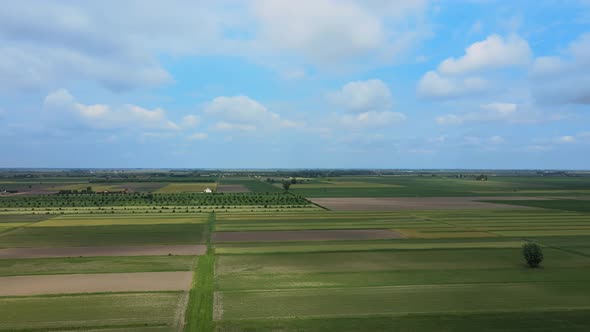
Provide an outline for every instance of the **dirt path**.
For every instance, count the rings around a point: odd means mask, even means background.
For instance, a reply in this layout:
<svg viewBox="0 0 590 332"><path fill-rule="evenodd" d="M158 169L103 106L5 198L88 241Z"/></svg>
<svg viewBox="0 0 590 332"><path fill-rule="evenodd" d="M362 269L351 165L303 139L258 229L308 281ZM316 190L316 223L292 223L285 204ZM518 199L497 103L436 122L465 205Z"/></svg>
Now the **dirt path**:
<svg viewBox="0 0 590 332"><path fill-rule="evenodd" d="M159 246L130 246L98 247L76 247L54 248L14 248L0 249L0 259L46 258L61 257L73 257L112 256L151 256L166 255L170 254L175 255L203 255L206 251L206 245L161 245Z"/></svg>
<svg viewBox="0 0 590 332"><path fill-rule="evenodd" d="M365 230L313 230L291 231L260 231L216 232L213 235L213 242L259 242L282 241L319 241L342 240L365 240L402 238L402 235L393 231L381 229L369 229Z"/></svg>
<svg viewBox="0 0 590 332"><path fill-rule="evenodd" d="M0 277L0 296L24 296L50 294L89 293L102 292L147 291L181 291L189 289L192 277L192 272L148 272L144 273L122 273L55 275Z"/></svg>

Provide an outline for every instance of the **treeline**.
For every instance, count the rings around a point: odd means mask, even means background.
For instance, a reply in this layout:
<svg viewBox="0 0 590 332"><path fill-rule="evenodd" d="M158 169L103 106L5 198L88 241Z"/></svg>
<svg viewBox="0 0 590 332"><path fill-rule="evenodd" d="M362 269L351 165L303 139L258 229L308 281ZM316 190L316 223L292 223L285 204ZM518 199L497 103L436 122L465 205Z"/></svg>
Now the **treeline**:
<svg viewBox="0 0 590 332"><path fill-rule="evenodd" d="M194 193L155 194L151 193L132 193L128 194L110 193L86 193L84 194L63 194L28 196L7 196L0 200L0 208L33 208L56 207L96 207L119 206L245 206L272 206L279 205L302 206L311 204L305 198L287 193L214 193L210 194Z"/></svg>

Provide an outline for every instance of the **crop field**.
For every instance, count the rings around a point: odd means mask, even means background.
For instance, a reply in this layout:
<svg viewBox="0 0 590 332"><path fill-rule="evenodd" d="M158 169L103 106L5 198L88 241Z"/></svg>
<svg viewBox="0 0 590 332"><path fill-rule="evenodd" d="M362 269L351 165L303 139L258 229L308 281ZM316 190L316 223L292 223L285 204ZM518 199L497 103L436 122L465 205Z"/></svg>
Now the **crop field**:
<svg viewBox="0 0 590 332"><path fill-rule="evenodd" d="M590 177L572 178L515 177L490 177L488 181L476 181L472 179L463 179L440 177L412 176L381 176L375 177L353 176L343 176L331 178L322 178L300 184L292 185L291 190L295 193L309 198L362 197L460 197L483 196L574 196L586 195L590 194Z"/></svg>
<svg viewBox="0 0 590 332"><path fill-rule="evenodd" d="M468 330L481 321L500 330L521 330L532 325L513 324L515 317L535 316L539 319L554 319L564 312L566 323L558 325L545 324L553 330L588 327L583 313L589 313L590 237L586 233L590 226L590 215L582 212L535 208L529 209L480 209L460 210L336 211L298 212L269 215L254 213L216 213L215 229L218 235L227 232L245 239L252 233L251 242L220 242L213 244L216 256L213 319L218 331L267 330L296 331L320 331L324 329L355 331L368 326L380 330L431 331L439 322L444 330ZM391 229L401 234L406 238L365 240L334 240L316 241L312 238L291 241L261 242L253 240L280 230L323 230ZM520 255L520 249L525 240L534 240L544 247L545 261L542 269L527 269Z"/></svg>
<svg viewBox="0 0 590 332"><path fill-rule="evenodd" d="M124 330L128 328L158 328L162 331L173 331L178 323L178 316L183 304L183 292L152 292L150 293L129 293L62 295L34 297L0 297L0 311L3 315L0 325L0 330L4 331L27 330L78 330L104 328L110 328Z"/></svg>
<svg viewBox="0 0 590 332"><path fill-rule="evenodd" d="M210 189L215 193L218 184L214 182L206 183L171 183L153 192L156 193L203 193L206 189Z"/></svg>
<svg viewBox="0 0 590 332"><path fill-rule="evenodd" d="M25 214L0 216L1 224L12 228L0 234L0 313L0 331L92 330L119 331L180 331L184 325L184 314L187 304L191 281L198 260L197 255L205 254L206 246L197 244L206 242L209 231L207 225L209 215L205 213L182 214L161 213L138 215L124 214L108 215L78 214L42 215Z"/></svg>
<svg viewBox="0 0 590 332"><path fill-rule="evenodd" d="M200 178L153 180L163 192L115 194L10 195L0 199L0 331L229 331L587 331L590 325L590 215L580 193L590 189L587 178L493 177L486 181L424 176L350 176L304 179L287 192L264 177L219 177L217 194L190 193L213 182ZM545 259L538 269L527 268L520 249L529 240L541 245ZM138 180L90 183L95 188L143 182ZM367 202L386 202L388 209L379 209ZM344 198L343 209L326 202ZM75 186L85 182L77 178L77 182L54 184Z"/></svg>

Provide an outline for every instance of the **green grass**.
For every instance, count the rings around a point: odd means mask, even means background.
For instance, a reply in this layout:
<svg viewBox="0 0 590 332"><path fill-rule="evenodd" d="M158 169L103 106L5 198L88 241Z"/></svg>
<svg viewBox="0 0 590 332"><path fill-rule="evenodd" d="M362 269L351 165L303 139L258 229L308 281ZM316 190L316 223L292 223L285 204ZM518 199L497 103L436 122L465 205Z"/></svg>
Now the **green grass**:
<svg viewBox="0 0 590 332"><path fill-rule="evenodd" d="M183 294L179 292L158 292L152 293L91 294L87 295L24 297L0 297L0 311L2 315L0 322L0 331L37 330L41 331L48 329L61 330L66 329L71 330L98 327L127 327L131 328L144 327L167 327L170 331L177 323L177 314Z"/></svg>
<svg viewBox="0 0 590 332"><path fill-rule="evenodd" d="M107 273L151 272L178 271L189 271L194 260L194 256L139 256L135 257L96 257L62 258L24 259L0 259L0 276L37 275Z"/></svg>
<svg viewBox="0 0 590 332"><path fill-rule="evenodd" d="M259 254L282 253L305 253L328 252L354 252L392 250L420 250L443 249L480 248L520 248L524 242L519 240L507 241L502 239L498 241L467 241L447 242L420 242L404 240L387 242L377 241L353 242L342 241L318 243L281 243L260 245L254 244L250 245L246 244L239 245L221 244L216 245L215 250L215 254Z"/></svg>
<svg viewBox="0 0 590 332"><path fill-rule="evenodd" d="M220 276L243 273L306 273L329 272L349 272L399 270L403 269L414 270L419 269L424 271L446 269L483 269L506 268L521 269L523 262L520 248L513 249L475 249L429 250L386 251L368 252L340 252L318 253L274 254L246 255L221 255L217 257L216 266L216 274ZM572 267L590 267L590 258L550 248L544 248L545 260L543 265L551 268Z"/></svg>
<svg viewBox="0 0 590 332"><path fill-rule="evenodd" d="M590 281L590 267L569 267L534 269L529 269L523 266L512 268L466 269L430 269L426 272L422 269L409 270L405 269L400 269L384 271L302 273L252 273L228 274L217 277L216 282L217 289L224 291L241 290L284 289L319 288L329 288L389 286L414 285L500 283L523 283L585 281Z"/></svg>
<svg viewBox="0 0 590 332"><path fill-rule="evenodd" d="M524 177L489 177L489 181L476 181L472 179L463 179L436 177L406 176L343 176L339 177L316 179L309 184L293 185L291 191L300 195L317 198L324 197L440 197L491 196L535 196L558 195L572 196L590 194L590 177L570 178ZM375 187L366 187L368 183L374 183ZM397 187L386 187L382 185L394 185Z"/></svg>
<svg viewBox="0 0 590 332"><path fill-rule="evenodd" d="M203 242L206 234L206 227L201 224L163 224L161 225L128 225L102 226L24 227L8 233L0 234L0 248L21 247L64 247L134 245L194 244Z"/></svg>
<svg viewBox="0 0 590 332"><path fill-rule="evenodd" d="M208 247L207 254L200 257L193 275L193 280L189 294L188 303L185 314L185 320L184 331L191 332L212 331L213 327L214 282L215 257L211 248L211 235L215 229L215 221L216 217L214 213L210 213L208 220L208 234L206 242Z"/></svg>
<svg viewBox="0 0 590 332"><path fill-rule="evenodd" d="M586 308L590 307L589 284L585 282L525 283L425 285L348 288L336 288L248 291L224 291L219 298L223 305L223 319L249 319L295 317L312 317L387 314L458 312L513 311L548 310Z"/></svg>
<svg viewBox="0 0 590 332"><path fill-rule="evenodd" d="M191 289L189 293L189 303L186 310L184 331L189 332L212 331L213 299L213 287L214 281L213 277L214 261L215 259L212 253L199 257L199 259Z"/></svg>
<svg viewBox="0 0 590 332"><path fill-rule="evenodd" d="M389 332L429 332L433 331L442 332L471 332L475 331L490 332L506 331L511 332L553 332L557 331L578 332L586 332L590 323L590 310L561 310L559 311L540 311L468 313L430 314L417 314L390 316L350 317L326 318L306 318L271 320L246 320L217 322L216 332L263 331L299 332L303 331L314 332L334 331L345 332L370 331Z"/></svg>

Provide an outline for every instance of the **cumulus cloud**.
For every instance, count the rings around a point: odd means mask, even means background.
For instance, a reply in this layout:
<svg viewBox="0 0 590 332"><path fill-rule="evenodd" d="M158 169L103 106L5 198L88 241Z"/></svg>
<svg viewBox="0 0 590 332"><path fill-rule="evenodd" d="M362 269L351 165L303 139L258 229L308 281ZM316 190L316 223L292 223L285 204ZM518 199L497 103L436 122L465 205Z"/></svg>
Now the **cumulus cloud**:
<svg viewBox="0 0 590 332"><path fill-rule="evenodd" d="M478 77L448 77L442 76L435 71L429 71L421 78L418 84L417 92L420 97L427 98L448 98L457 97L469 94L476 94L483 93L489 87L489 83L485 79Z"/></svg>
<svg viewBox="0 0 590 332"><path fill-rule="evenodd" d="M347 110L354 112L362 112L386 110L390 109L392 106L392 95L390 89L383 81L376 79L371 79L364 81L355 81L347 83L339 90L329 95L329 99L335 104Z"/></svg>
<svg viewBox="0 0 590 332"><path fill-rule="evenodd" d="M389 3L385 1L368 1L306 0L302 1L260 0L241 2L230 0L208 1L192 1L178 0L165 2L132 0L126 1L67 2L55 0L42 1L24 0L16 2L4 3L0 17L0 91L40 90L82 81L95 83L114 91L151 87L173 82L173 78L160 62L160 56L230 55L243 57L282 70L285 56L298 65L322 66L358 62L363 57L367 56L391 61L394 55L407 49L426 35L422 17L427 9L427 2L406 0ZM300 70L286 72L286 77L300 79L306 74ZM370 62L363 58L362 63Z"/></svg>
<svg viewBox="0 0 590 332"><path fill-rule="evenodd" d="M461 75L486 70L516 66L522 66L526 65L530 62L531 52L527 41L516 35L512 35L505 38L494 34L479 42L474 43L465 49L465 55L459 58L449 58L443 61L438 67L438 72L444 75Z"/></svg>
<svg viewBox="0 0 590 332"><path fill-rule="evenodd" d="M424 37L419 28L412 30L403 27L415 22L421 22L421 18L427 8L427 1L402 0L393 2L379 1L303 0L299 1L279 0L258 0L253 2L252 11L260 25L260 41L261 47L271 48L274 52L287 51L301 56L308 62L315 64L326 65L348 61L360 56L391 56L393 52L402 50L416 41Z"/></svg>
<svg viewBox="0 0 590 332"><path fill-rule="evenodd" d="M338 114L336 121L339 125L348 128L357 130L383 128L389 127L406 119L406 116L402 113L391 111L393 100L392 94L389 88L383 81L376 79L371 79L364 81L355 81L347 83L340 90L328 94L328 99L331 103L347 112L349 114Z"/></svg>
<svg viewBox="0 0 590 332"><path fill-rule="evenodd" d="M538 102L542 103L559 104L590 104L590 32L582 35L576 40L571 43L562 56L553 56L539 57L535 59L531 72L531 83L534 95Z"/></svg>
<svg viewBox="0 0 590 332"><path fill-rule="evenodd" d="M200 122L200 117L195 115L186 115L185 117L184 115L182 122L182 126L186 128L193 128L198 126Z"/></svg>
<svg viewBox="0 0 590 332"><path fill-rule="evenodd" d="M482 93L488 91L492 85L489 80L482 76L491 70L529 65L531 56L531 51L527 41L516 35L505 37L493 34L481 41L475 43L466 48L464 56L457 58L448 58L440 63L436 70L428 71L420 80L417 87L417 95L423 98L454 98Z"/></svg>
<svg viewBox="0 0 590 332"><path fill-rule="evenodd" d="M50 93L45 97L43 107L44 115L59 123L64 121L68 124L73 121L84 125L88 127L99 129L109 129L120 128L176 131L181 128L172 121L168 120L166 115L166 111L160 108L149 110L136 105L128 104L117 106L113 106L102 104L84 104L79 102L65 89L60 89Z"/></svg>
<svg viewBox="0 0 590 332"><path fill-rule="evenodd" d="M277 113L269 111L266 106L255 100L247 96L220 96L205 104L203 108L203 112L210 117L219 120L213 127L213 129L223 131L234 131L253 132L259 129L270 130L282 128L296 128L302 125L301 123L283 118Z"/></svg>

